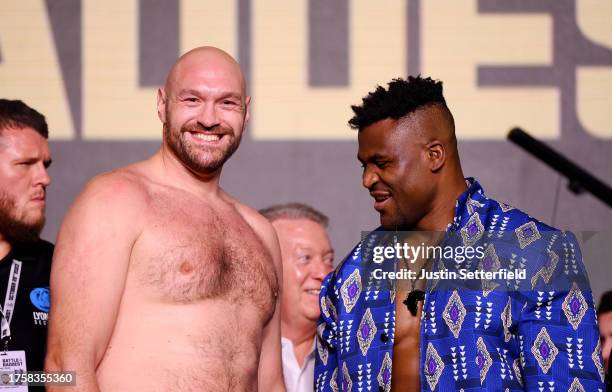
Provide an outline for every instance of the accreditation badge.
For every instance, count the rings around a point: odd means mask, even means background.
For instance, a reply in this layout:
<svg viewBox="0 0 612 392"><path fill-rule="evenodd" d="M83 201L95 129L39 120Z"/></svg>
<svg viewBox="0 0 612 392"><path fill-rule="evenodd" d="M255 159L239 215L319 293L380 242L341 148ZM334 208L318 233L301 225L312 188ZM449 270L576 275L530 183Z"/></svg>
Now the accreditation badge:
<svg viewBox="0 0 612 392"><path fill-rule="evenodd" d="M22 381L15 378L15 374L23 374L27 372L25 352L26 351L20 350L18 351L8 351L4 352L0 351L0 391L21 392L28 392L28 388Z"/></svg>

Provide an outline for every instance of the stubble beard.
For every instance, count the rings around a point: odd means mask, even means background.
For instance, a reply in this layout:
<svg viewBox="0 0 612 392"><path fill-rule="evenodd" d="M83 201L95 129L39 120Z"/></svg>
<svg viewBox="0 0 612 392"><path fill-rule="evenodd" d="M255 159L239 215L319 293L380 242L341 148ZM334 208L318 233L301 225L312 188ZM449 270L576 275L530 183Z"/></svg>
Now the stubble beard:
<svg viewBox="0 0 612 392"><path fill-rule="evenodd" d="M179 160L187 167L194 172L200 174L209 174L214 173L221 169L224 164L233 154L237 149L240 143L240 138L233 135L233 132L223 129L224 138L229 138L230 144L222 147L214 148L207 148L191 143L186 140L186 136L189 131L202 129L196 125L183 125L179 131L172 131L168 123L164 124L164 138L172 151Z"/></svg>
<svg viewBox="0 0 612 392"><path fill-rule="evenodd" d="M32 222L27 222L22 219L21 220L14 215L16 208L16 204L14 199L10 197L7 193L0 191L0 232L5 239L10 243L25 243L34 242L38 240L45 223L45 219L44 208L41 214L40 218Z"/></svg>

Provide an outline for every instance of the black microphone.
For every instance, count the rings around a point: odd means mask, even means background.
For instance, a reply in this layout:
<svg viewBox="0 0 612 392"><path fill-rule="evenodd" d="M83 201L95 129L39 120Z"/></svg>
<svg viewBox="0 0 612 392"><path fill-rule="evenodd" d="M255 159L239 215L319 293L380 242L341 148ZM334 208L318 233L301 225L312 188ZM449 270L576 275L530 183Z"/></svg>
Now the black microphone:
<svg viewBox="0 0 612 392"><path fill-rule="evenodd" d="M576 164L544 143L534 138L519 128L513 128L508 134L508 139L564 176L569 180L568 188L577 195L584 190L588 191L607 205L612 208L612 189L604 183Z"/></svg>

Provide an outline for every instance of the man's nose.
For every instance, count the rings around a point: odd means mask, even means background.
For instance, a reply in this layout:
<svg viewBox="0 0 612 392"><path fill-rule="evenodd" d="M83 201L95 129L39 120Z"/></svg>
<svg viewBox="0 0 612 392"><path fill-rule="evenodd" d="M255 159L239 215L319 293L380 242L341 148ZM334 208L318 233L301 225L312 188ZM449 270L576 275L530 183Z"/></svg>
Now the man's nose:
<svg viewBox="0 0 612 392"><path fill-rule="evenodd" d="M369 165L367 165L364 169L362 176L362 184L365 188L370 189L373 185L377 183L379 179L377 174L374 169Z"/></svg>
<svg viewBox="0 0 612 392"><path fill-rule="evenodd" d="M313 264L311 273L312 277L318 280L323 281L324 279L331 270L332 268L321 258L316 259Z"/></svg>
<svg viewBox="0 0 612 392"><path fill-rule="evenodd" d="M202 107L197 120L203 127L209 129L219 125L220 122L215 103L205 103Z"/></svg>
<svg viewBox="0 0 612 392"><path fill-rule="evenodd" d="M45 187L49 186L52 180L44 163L40 162L40 163L36 165L36 172L34 180L34 186L41 185Z"/></svg>

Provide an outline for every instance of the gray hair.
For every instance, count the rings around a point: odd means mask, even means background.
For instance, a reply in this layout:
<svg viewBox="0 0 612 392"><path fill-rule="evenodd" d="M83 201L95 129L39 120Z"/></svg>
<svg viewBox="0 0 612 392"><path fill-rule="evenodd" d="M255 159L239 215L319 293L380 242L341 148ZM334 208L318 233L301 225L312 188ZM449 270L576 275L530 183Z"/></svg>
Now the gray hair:
<svg viewBox="0 0 612 392"><path fill-rule="evenodd" d="M274 205L260 210L258 211L271 222L280 219L307 219L315 222L326 228L328 227L329 220L327 216L310 206L303 203L292 202L292 203Z"/></svg>

